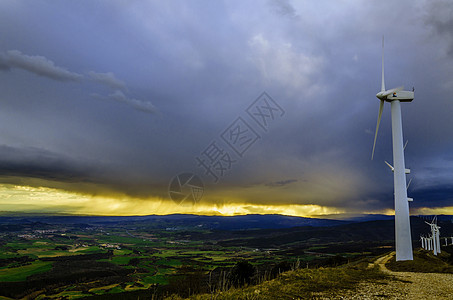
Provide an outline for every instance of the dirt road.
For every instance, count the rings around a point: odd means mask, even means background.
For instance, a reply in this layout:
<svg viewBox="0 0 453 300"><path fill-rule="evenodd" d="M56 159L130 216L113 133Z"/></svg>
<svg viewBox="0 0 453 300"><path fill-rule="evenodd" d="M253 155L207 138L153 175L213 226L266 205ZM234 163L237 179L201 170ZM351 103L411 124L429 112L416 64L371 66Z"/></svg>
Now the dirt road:
<svg viewBox="0 0 453 300"><path fill-rule="evenodd" d="M392 272L385 267L385 263L396 254L393 252L388 255L375 260L374 265L378 265L380 269L384 272L394 276L398 280L393 280L383 283L371 283L369 282L360 284L356 291L349 291L338 299L426 299L453 299L453 274L427 273L399 272Z"/></svg>

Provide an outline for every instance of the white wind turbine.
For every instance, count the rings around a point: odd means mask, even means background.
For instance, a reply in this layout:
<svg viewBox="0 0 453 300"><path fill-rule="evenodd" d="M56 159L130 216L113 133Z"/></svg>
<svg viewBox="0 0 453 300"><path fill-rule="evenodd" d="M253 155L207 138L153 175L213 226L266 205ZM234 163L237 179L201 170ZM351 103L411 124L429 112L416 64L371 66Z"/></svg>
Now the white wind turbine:
<svg viewBox="0 0 453 300"><path fill-rule="evenodd" d="M434 225L434 230L436 235L435 236L435 240L437 249L437 253L441 253L441 249L440 236L440 229L441 227L437 225L437 216L436 218L436 223Z"/></svg>
<svg viewBox="0 0 453 300"><path fill-rule="evenodd" d="M424 241L424 248L425 250L429 250L430 244L430 238L428 237L423 237Z"/></svg>
<svg viewBox="0 0 453 300"><path fill-rule="evenodd" d="M425 221L426 224L430 225L432 234L433 244L433 251L434 255L441 253L440 236L440 230L439 230L441 227L437 225L437 217L434 217L431 223L429 223Z"/></svg>
<svg viewBox="0 0 453 300"><path fill-rule="evenodd" d="M425 238L425 250L432 250L431 247L431 238L428 234L428 237Z"/></svg>
<svg viewBox="0 0 453 300"><path fill-rule="evenodd" d="M400 87L388 90L385 89L384 72L384 38L382 41L382 68L381 91L375 95L380 100L380 104L376 129L371 159L373 159L377 136L380 122L385 101L391 103L392 134L393 152L393 159L394 167L387 163L394 173L395 220L395 229L396 257L396 261L413 260L412 242L409 213L409 206L408 202L413 200L407 197L406 178L406 174L410 173L410 170L405 169L404 152L402 128L401 107L400 102L411 102L414 98L414 91L403 91L404 87Z"/></svg>

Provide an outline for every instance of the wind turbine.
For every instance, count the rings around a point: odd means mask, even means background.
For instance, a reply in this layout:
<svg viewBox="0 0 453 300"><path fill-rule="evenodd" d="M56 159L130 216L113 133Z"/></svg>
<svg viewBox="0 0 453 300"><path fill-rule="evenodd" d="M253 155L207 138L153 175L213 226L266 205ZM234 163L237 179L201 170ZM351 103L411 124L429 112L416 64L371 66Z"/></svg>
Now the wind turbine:
<svg viewBox="0 0 453 300"><path fill-rule="evenodd" d="M377 136L383 110L384 102L390 102L391 106L392 132L393 156L393 166L387 163L393 172L394 176L395 218L395 231L396 253L396 261L413 260L412 242L409 213L409 206L408 201L412 200L407 197L406 180L406 174L410 174L410 170L405 169L404 153L401 112L401 102L411 102L414 98L414 91L404 91L402 86L388 90L385 89L384 72L384 37L382 40L382 66L381 91L375 95L380 101L378 117L371 159L373 159Z"/></svg>
<svg viewBox="0 0 453 300"><path fill-rule="evenodd" d="M440 236L440 230L439 230L441 227L437 225L437 216L435 216L432 221L431 223L425 222L427 224L431 227L431 229L433 240L433 251L434 255L441 253Z"/></svg>
<svg viewBox="0 0 453 300"><path fill-rule="evenodd" d="M432 247L431 242L431 238L429 234L427 238L426 237L427 242L427 246L426 250L432 250L431 247Z"/></svg>
<svg viewBox="0 0 453 300"><path fill-rule="evenodd" d="M424 243L423 249L425 250L429 250L428 249L429 238L427 237L422 237L422 239Z"/></svg>

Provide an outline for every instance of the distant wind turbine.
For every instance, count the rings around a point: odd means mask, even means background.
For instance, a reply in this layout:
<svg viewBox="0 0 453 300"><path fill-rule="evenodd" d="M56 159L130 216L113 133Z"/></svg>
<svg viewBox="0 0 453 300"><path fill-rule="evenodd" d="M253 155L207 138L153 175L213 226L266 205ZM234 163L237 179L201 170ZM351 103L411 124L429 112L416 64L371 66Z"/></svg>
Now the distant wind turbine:
<svg viewBox="0 0 453 300"><path fill-rule="evenodd" d="M432 244L433 246L432 240L433 242L432 236L430 236L427 238L428 246L427 244L427 249L425 250L431 251L429 250L433 250Z"/></svg>
<svg viewBox="0 0 453 300"><path fill-rule="evenodd" d="M402 86L388 90L385 89L384 72L384 37L382 40L382 66L381 91L375 95L380 101L378 117L371 159L373 159L380 122L385 101L391 103L392 134L393 152L393 166L386 162L394 173L395 220L396 261L413 260L412 242L410 225L409 210L409 206L408 201L413 201L407 197L406 180L406 175L411 171L405 168L403 138L402 128L401 107L400 102L411 102L414 98L414 91L404 91Z"/></svg>
<svg viewBox="0 0 453 300"><path fill-rule="evenodd" d="M434 255L441 253L440 236L440 228L442 228L437 225L437 216L435 216L432 221L431 223L425 222L427 224L431 227L431 231L433 242L433 251Z"/></svg>

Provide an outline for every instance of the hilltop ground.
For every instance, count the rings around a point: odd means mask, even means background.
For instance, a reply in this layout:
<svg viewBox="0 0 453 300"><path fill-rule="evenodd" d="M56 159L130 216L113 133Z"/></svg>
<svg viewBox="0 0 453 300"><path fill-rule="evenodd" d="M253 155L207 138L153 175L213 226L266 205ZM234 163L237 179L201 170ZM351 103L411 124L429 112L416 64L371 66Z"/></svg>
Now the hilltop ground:
<svg viewBox="0 0 453 300"><path fill-rule="evenodd" d="M453 273L437 273L438 272L452 272L450 266L427 251L419 250L414 253L414 261L408 262L399 262L395 263L394 252L385 255L366 265L362 264L335 268L301 269L284 273L278 278L261 284L240 289L231 289L227 291L210 294L196 295L189 298L195 300L206 300L210 299L225 300L239 299L250 300L273 299L411 299L453 299ZM404 272L390 271L389 267L393 269L412 269L416 272ZM427 271L426 264L433 266L431 270L436 273L421 273L416 270ZM166 299L182 299L176 295Z"/></svg>
<svg viewBox="0 0 453 300"><path fill-rule="evenodd" d="M380 270L386 274L394 276L395 280L389 280L385 286L371 282L364 282L359 284L356 290L351 291L339 298L344 299L380 299L384 298L389 299L453 299L453 274L443 273L430 273L408 272L395 272L388 269L385 264L394 258L395 252L391 253L378 259L373 264L379 266Z"/></svg>

